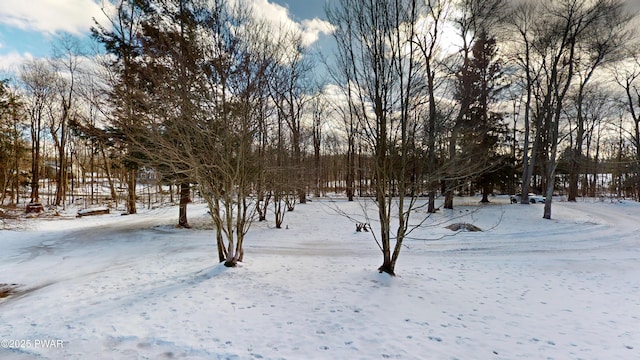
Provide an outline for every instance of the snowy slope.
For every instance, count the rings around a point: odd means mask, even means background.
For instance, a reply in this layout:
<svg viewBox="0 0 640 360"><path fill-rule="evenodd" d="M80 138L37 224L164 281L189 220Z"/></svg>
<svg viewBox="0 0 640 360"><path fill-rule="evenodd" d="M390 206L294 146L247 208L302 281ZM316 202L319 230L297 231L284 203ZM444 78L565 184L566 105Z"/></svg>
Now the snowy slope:
<svg viewBox="0 0 640 360"><path fill-rule="evenodd" d="M553 220L542 220L542 205L509 205L506 199L495 199L492 205L479 207L474 199L454 210L438 212L408 239L398 262L396 279L375 272L382 258L370 233L356 233L352 221L336 213L336 208L357 217L363 212L359 203L322 200L299 206L284 219L288 229L275 230L266 223L255 223L246 242L245 262L232 270L216 264L214 237L203 205L189 207L194 230L175 229L177 208L164 208L124 217L115 214L65 220L29 220L26 231L0 231L0 284L21 284L18 295L0 300L0 359L348 359L640 359L640 205L632 202L555 202ZM443 227L451 222L470 222L488 231L478 233L465 232L454 235Z"/></svg>

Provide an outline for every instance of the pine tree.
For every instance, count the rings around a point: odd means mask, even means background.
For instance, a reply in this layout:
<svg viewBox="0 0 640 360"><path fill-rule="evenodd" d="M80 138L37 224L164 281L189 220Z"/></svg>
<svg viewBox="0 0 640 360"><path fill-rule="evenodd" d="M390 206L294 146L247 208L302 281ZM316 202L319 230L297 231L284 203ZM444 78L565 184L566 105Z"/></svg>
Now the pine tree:
<svg viewBox="0 0 640 360"><path fill-rule="evenodd" d="M500 148L507 140L508 129L503 123L501 114L492 109L500 93L504 89L502 64L497 55L497 46L496 39L488 35L485 31L481 31L471 49L471 54L458 74L458 82L457 95L461 103L468 105L468 111L464 114L459 130L460 157L469 169L478 169L470 172L473 176L473 181L483 194L482 202L489 202L488 197L496 183L508 181L512 171L511 161L507 161L506 156L500 153Z"/></svg>

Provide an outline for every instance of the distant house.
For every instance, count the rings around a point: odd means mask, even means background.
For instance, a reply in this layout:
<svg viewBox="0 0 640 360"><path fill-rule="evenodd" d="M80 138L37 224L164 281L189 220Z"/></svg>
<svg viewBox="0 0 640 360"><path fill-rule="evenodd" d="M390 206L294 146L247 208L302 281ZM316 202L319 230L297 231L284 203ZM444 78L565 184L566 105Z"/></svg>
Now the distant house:
<svg viewBox="0 0 640 360"><path fill-rule="evenodd" d="M137 182L141 184L148 184L157 183L158 175L157 170L144 167L140 169L139 169L137 177Z"/></svg>

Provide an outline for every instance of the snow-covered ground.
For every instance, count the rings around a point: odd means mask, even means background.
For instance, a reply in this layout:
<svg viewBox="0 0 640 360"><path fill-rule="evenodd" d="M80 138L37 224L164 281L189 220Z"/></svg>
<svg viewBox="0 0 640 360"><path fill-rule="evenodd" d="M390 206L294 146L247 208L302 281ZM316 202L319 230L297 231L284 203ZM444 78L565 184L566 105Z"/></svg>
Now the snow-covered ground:
<svg viewBox="0 0 640 360"><path fill-rule="evenodd" d="M0 300L0 359L387 359L640 359L640 204L632 202L589 201L574 203L554 202L552 220L542 220L542 205L512 205L497 197L492 205L478 206L474 199L452 211L440 211L408 240L398 262L395 279L375 271L382 257L370 233L357 233L351 219L336 214L335 207L355 216L362 210L358 202L319 200L299 206L284 219L288 229L273 229L266 223L256 223L247 237L244 264L231 270L217 264L214 237L203 204L190 206L191 230L176 229L177 208L159 208L128 217L117 214L78 218L6 220L21 230L0 230L0 284L19 284L18 294ZM470 222L487 231L453 234L443 227L450 222Z"/></svg>

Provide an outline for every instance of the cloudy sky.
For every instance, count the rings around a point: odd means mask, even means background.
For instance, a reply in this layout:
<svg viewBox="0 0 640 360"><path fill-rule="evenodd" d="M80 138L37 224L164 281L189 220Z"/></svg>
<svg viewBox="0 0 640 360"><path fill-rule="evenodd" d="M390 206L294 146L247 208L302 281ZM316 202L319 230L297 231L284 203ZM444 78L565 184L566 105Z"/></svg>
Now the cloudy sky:
<svg viewBox="0 0 640 360"><path fill-rule="evenodd" d="M81 38L87 38L94 17L102 23L107 23L101 10L103 3L107 3L111 0L0 0L0 79L3 73L15 71L25 59L51 55L53 41L62 33L68 33ZM277 23L283 23L298 28L303 31L305 43L326 53L330 51L333 43L329 31L328 25L325 21L324 8L326 2L331 0L246 0L254 6L255 13ZM640 11L640 0L625 0L633 11Z"/></svg>
<svg viewBox="0 0 640 360"><path fill-rule="evenodd" d="M19 64L26 59L51 55L53 40L62 33L68 33L81 38L87 37L94 18L106 24L101 5L109 0L1 0L0 11L0 72L14 71ZM249 0L253 5L257 13L275 22L283 22L289 25L299 27L303 32L306 45L320 46L328 40L328 25L324 21L324 0Z"/></svg>

